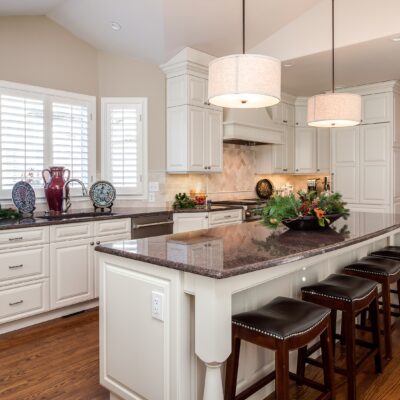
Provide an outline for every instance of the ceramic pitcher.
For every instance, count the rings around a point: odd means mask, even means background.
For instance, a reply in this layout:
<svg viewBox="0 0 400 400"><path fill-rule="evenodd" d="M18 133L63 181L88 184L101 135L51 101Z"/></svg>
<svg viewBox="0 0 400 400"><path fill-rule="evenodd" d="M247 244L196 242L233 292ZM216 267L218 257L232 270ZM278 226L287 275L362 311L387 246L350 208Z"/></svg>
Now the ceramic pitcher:
<svg viewBox="0 0 400 400"><path fill-rule="evenodd" d="M57 214L62 212L63 198L63 191L65 182L70 178L70 170L63 167L54 166L49 168L42 171L42 175L44 182L44 187L46 199L49 207L50 212Z"/></svg>

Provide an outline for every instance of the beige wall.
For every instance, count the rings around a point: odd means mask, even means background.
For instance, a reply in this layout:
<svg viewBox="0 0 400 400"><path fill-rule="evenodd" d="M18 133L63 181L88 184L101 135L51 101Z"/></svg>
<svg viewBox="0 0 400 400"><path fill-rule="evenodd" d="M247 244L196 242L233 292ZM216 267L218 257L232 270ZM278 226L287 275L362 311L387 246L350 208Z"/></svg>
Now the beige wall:
<svg viewBox="0 0 400 400"><path fill-rule="evenodd" d="M35 16L33 17L0 17L0 80L5 80L92 95L97 95L97 50L64 29L44 16Z"/></svg>
<svg viewBox="0 0 400 400"><path fill-rule="evenodd" d="M165 76L158 66L144 63L138 61L99 51L44 16L33 17L0 17L0 79L50 88L97 96L97 170L100 171L101 162L100 135L101 130L100 117L100 96L120 97L149 97L149 171L165 171Z"/></svg>
<svg viewBox="0 0 400 400"><path fill-rule="evenodd" d="M165 75L158 66L140 62L130 59L103 52L98 52L98 93L100 97L116 97L120 96L125 97L131 96L142 97L148 97L148 101L149 157L149 171L165 171L165 149L166 145L165 124ZM100 100L98 103L98 115L100 115Z"/></svg>

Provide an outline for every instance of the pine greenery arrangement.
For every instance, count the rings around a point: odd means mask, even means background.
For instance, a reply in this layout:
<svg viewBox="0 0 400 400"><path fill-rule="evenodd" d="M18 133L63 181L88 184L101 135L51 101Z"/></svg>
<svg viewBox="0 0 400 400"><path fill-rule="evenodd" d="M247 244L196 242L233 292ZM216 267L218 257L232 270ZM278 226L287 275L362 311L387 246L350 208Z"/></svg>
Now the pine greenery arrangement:
<svg viewBox="0 0 400 400"><path fill-rule="evenodd" d="M319 194L315 191L309 192L299 191L297 195L291 194L287 196L276 195L270 198L262 212L262 223L266 226L272 229L276 229L282 221L293 221L307 217L313 217L317 218L319 226L324 227L330 224L329 215L339 215L345 217L349 216L349 210L345 208L345 204L340 193L323 193Z"/></svg>
<svg viewBox="0 0 400 400"><path fill-rule="evenodd" d="M22 217L21 213L15 210L10 208L8 209L4 209L0 207L0 219L21 219Z"/></svg>

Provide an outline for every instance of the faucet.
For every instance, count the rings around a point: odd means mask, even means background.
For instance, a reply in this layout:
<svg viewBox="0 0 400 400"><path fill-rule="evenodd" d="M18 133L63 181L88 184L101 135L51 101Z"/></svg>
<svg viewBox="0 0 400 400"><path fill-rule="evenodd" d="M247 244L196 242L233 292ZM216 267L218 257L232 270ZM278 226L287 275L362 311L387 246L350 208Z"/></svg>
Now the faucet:
<svg viewBox="0 0 400 400"><path fill-rule="evenodd" d="M74 178L71 179L68 179L65 183L63 189L63 206L62 208L64 213L68 211L72 204L70 199L68 187L71 182L76 182L80 184L82 188L82 195L87 197L88 193L87 189L82 181L78 179Z"/></svg>

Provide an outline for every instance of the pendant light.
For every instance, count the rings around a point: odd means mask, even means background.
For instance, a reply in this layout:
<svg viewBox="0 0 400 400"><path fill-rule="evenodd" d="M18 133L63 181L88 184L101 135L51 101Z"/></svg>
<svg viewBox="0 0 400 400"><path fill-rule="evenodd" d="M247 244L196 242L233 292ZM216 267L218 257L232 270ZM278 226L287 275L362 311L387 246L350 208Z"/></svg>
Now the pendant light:
<svg viewBox="0 0 400 400"><path fill-rule="evenodd" d="M335 44L334 40L335 36L334 32L335 26L335 15L334 0L332 0L332 93L322 94L314 96L308 99L308 113L307 117L308 125L316 127L346 127L359 125L361 120L361 96L356 94L346 93L335 93Z"/></svg>
<svg viewBox="0 0 400 400"><path fill-rule="evenodd" d="M250 54L245 54L245 0L242 0L242 54L230 55L213 60L209 65L209 76L208 87L209 103L219 106L230 108L258 108L271 106L280 102L281 92L281 65L280 61L274 58L262 55Z"/></svg>

